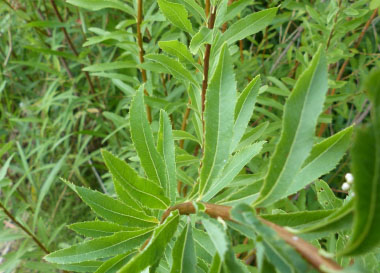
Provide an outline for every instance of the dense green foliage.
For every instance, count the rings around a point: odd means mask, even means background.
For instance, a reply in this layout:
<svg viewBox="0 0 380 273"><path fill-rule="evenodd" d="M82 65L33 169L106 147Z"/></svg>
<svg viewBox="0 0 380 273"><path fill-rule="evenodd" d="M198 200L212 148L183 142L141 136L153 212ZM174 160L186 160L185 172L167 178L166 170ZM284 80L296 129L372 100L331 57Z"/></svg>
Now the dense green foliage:
<svg viewBox="0 0 380 273"><path fill-rule="evenodd" d="M346 0L321 1L293 0L254 1L250 0L134 0L45 0L35 1L1 0L0 8L0 272L183 272L380 272L380 80L379 0L350 1Z"/></svg>

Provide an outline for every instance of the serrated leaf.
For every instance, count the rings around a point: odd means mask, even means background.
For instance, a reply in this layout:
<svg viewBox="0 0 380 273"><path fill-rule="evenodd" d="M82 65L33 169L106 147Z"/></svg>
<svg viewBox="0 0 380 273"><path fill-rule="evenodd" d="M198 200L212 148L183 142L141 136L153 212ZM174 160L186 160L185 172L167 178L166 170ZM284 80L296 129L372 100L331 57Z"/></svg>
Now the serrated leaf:
<svg viewBox="0 0 380 273"><path fill-rule="evenodd" d="M146 174L149 179L158 183L165 191L168 186L165 171L164 172L165 167L164 162L157 150L154 141L152 130L147 119L144 103L143 89L141 87L137 92L131 104L130 113L130 118L131 136L142 166Z"/></svg>
<svg viewBox="0 0 380 273"><path fill-rule="evenodd" d="M221 190L229 185L232 181L239 173L245 165L249 163L249 161L261 151L262 147L265 142L262 141L249 146L248 146L234 154L227 164L224 168L220 176L214 184L210 188L205 194L202 200L206 202L210 200L214 196Z"/></svg>
<svg viewBox="0 0 380 273"><path fill-rule="evenodd" d="M193 273L197 272L196 269L196 258L195 251L194 242L192 234L192 229L191 223L187 223L180 235L177 239L172 251L172 256L173 262L170 273Z"/></svg>
<svg viewBox="0 0 380 273"><path fill-rule="evenodd" d="M160 8L160 9L165 16L172 24L181 29L191 34L193 32L192 28L192 24L188 18L188 13L186 9L185 9L183 5L164 0L158 0L158 4Z"/></svg>
<svg viewBox="0 0 380 273"><path fill-rule="evenodd" d="M176 198L177 183L176 176L175 151L174 141L172 131L172 126L169 118L167 114L164 110L161 110L160 113L158 140L157 148L163 159L165 163L165 172L167 177L168 185L166 192L166 196L169 196L171 205L174 205Z"/></svg>
<svg viewBox="0 0 380 273"><path fill-rule="evenodd" d="M268 172L261 190L259 199L253 204L263 206L268 205L286 196L288 186L295 177L312 148L314 135L318 117L322 110L323 105L327 88L327 65L322 50L320 46L308 69L302 73L286 103L285 107L282 132L274 153L271 159Z"/></svg>
<svg viewBox="0 0 380 273"><path fill-rule="evenodd" d="M153 235L145 249L140 252L135 257L119 270L119 273L130 272L140 272L152 265L156 264L161 258L167 245L172 238L177 229L179 221L179 215L178 211L173 211L163 224L156 228Z"/></svg>
<svg viewBox="0 0 380 273"><path fill-rule="evenodd" d="M235 76L233 72L233 68L227 45L225 43L220 54L218 63L207 89L204 115L205 117L205 137L204 156L202 160L202 167L200 173L200 196L207 191L223 169L228 159L232 137L232 133L234 120L234 112L236 96L236 87Z"/></svg>
<svg viewBox="0 0 380 273"><path fill-rule="evenodd" d="M245 134L244 134L235 150L235 151L240 150L247 146L252 144L253 143L262 136L268 127L269 123L270 122L266 121L253 128L249 128Z"/></svg>
<svg viewBox="0 0 380 273"><path fill-rule="evenodd" d="M187 140L191 140L199 144L200 144L198 139L196 137L189 133L185 131L179 130L173 130L173 136L174 140L180 140L184 139Z"/></svg>
<svg viewBox="0 0 380 273"><path fill-rule="evenodd" d="M236 22L230 26L223 35L223 40L229 44L231 44L239 40L241 40L262 30L271 23L277 12L277 8L271 8L258 12L256 12L241 19Z"/></svg>
<svg viewBox="0 0 380 273"><path fill-rule="evenodd" d="M176 40L173 40L169 41L159 41L158 46L164 51L179 58L180 61L187 61L193 64L194 64L194 60L191 53L189 51L187 47L182 43Z"/></svg>
<svg viewBox="0 0 380 273"><path fill-rule="evenodd" d="M212 41L213 31L210 29L206 27L202 26L199 31L195 34L191 40L189 48L192 54L196 54L201 46L206 43L211 43Z"/></svg>
<svg viewBox="0 0 380 273"><path fill-rule="evenodd" d="M93 209L95 213L104 218L112 222L117 223L123 225L134 227L134 226L145 227L154 226L158 224L158 220L154 217L146 215L140 211L135 210L126 205L120 201L112 198L102 193L85 188L79 187L75 187L76 191L83 201Z"/></svg>
<svg viewBox="0 0 380 273"><path fill-rule="evenodd" d="M157 209L165 209L169 206L170 202L168 198L164 194L162 187L153 182L149 180L139 176L136 171L129 166L126 162L116 157L110 153L105 150L102 150L102 155L106 164L112 175L114 179L120 181L121 186L128 192L137 200L145 206L150 208Z"/></svg>
<svg viewBox="0 0 380 273"><path fill-rule="evenodd" d="M78 222L70 225L67 227L78 233L88 237L99 237L108 236L121 231L133 231L139 229L136 227L128 227L116 224L111 222L101 221L88 221L84 222Z"/></svg>
<svg viewBox="0 0 380 273"><path fill-rule="evenodd" d="M165 55L161 54L147 54L145 57L146 59L155 61L156 62L165 67L165 69L176 78L183 81L187 82L188 81L192 83L196 86L198 86L198 82L197 82L189 71L179 62Z"/></svg>
<svg viewBox="0 0 380 273"><path fill-rule="evenodd" d="M100 266L102 262L100 261L85 261L85 262L69 264L56 264L55 266L60 269L63 270L73 272L93 272Z"/></svg>
<svg viewBox="0 0 380 273"><path fill-rule="evenodd" d="M93 11L102 10L100 9L108 8L117 9L122 11L135 17L135 13L133 9L128 5L118 0L67 0L66 2L73 5L87 9Z"/></svg>
<svg viewBox="0 0 380 273"><path fill-rule="evenodd" d="M293 181L288 187L287 196L288 196L297 192L311 182L335 168L338 163L341 159L345 153L350 143L352 132L353 127L349 127L313 146L310 154L303 165L304 165Z"/></svg>
<svg viewBox="0 0 380 273"><path fill-rule="evenodd" d="M230 150L233 152L240 141L246 130L249 121L252 115L259 89L261 82L260 76L256 76L247 86L242 92L238 98L236 103L235 112L235 122L233 130L233 137Z"/></svg>
<svg viewBox="0 0 380 273"><path fill-rule="evenodd" d="M139 246L149 237L152 232L152 228L135 231L122 231L110 236L98 238L75 245L65 249L59 250L48 255L44 259L49 262L61 264L80 263L79 262L95 260L99 258L103 258L125 253Z"/></svg>
<svg viewBox="0 0 380 273"><path fill-rule="evenodd" d="M380 244L380 236L379 232L380 226L380 189L379 185L380 181L380 84L379 80L380 74L380 69L371 73L366 83L366 88L368 91L368 96L372 104L372 109L371 124L368 126L359 130L356 135L351 153L352 157L352 172L354 179L353 190L356 198L353 231L351 235L350 241L343 253L345 255L356 255L363 254L372 250Z"/></svg>

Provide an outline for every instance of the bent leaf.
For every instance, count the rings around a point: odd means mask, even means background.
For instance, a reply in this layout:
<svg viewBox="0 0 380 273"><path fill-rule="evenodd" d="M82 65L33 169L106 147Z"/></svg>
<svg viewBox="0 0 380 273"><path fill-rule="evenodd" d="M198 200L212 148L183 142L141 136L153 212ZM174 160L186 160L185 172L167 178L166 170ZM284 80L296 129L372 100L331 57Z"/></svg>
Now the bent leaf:
<svg viewBox="0 0 380 273"><path fill-rule="evenodd" d="M158 0L158 4L160 8L160 9L165 16L172 24L181 29L190 33L192 33L193 32L191 23L189 19L188 18L188 13L184 6L180 4L164 0Z"/></svg>

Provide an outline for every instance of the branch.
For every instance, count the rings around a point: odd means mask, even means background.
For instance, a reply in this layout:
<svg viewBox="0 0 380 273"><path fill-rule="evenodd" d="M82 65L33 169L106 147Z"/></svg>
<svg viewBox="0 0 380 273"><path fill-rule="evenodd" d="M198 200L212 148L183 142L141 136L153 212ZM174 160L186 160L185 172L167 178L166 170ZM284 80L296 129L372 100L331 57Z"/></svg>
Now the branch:
<svg viewBox="0 0 380 273"><path fill-rule="evenodd" d="M47 254L51 253L50 252L42 243L39 239L17 220L16 219L11 213L11 212L6 209L4 205L0 202L0 207L11 220L26 233L27 233L28 236L32 238L35 243Z"/></svg>
<svg viewBox="0 0 380 273"><path fill-rule="evenodd" d="M337 270L343 269L335 262L331 259L321 256L318 249L309 243L302 239L296 236L284 228L266 220L259 217L259 220L264 224L273 229L277 234L282 239L291 246L306 260L314 267L320 272L324 272L322 267L330 269ZM216 218L220 217L224 220L229 221L235 221L231 218L230 213L231 207L227 206L205 203L202 204L206 206L205 213L211 217ZM187 202L180 204L176 205L167 209L162 216L161 222L162 224L170 214L170 212L177 210L179 211L180 215L184 215L195 214L196 210L192 202ZM148 240L143 246L147 245Z"/></svg>

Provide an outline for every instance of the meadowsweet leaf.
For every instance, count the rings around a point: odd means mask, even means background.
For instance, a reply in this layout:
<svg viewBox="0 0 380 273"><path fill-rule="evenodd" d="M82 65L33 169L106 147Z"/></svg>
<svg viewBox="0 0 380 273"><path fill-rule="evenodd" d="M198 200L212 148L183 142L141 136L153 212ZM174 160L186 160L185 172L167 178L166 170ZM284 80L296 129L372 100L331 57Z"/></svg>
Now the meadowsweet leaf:
<svg viewBox="0 0 380 273"><path fill-rule="evenodd" d="M201 195L209 189L211 185L223 169L228 159L232 137L232 133L234 120L234 109L236 97L236 87L235 76L233 72L233 68L227 45L225 43L220 54L219 60L217 66L209 84L206 94L205 111L205 142L203 162L200 174L200 191Z"/></svg>
<svg viewBox="0 0 380 273"><path fill-rule="evenodd" d="M256 236L251 236L252 233L257 233L261 238L265 251L266 255L271 263L281 272L300 272L298 273L308 272L311 266L291 247L277 235L275 231L258 220L253 211L252 207L246 204L241 204L231 209L231 217L238 222L234 224L233 223L234 229L238 230L240 228L244 227L246 233L250 228L249 236L256 241Z"/></svg>
<svg viewBox="0 0 380 273"><path fill-rule="evenodd" d="M322 110L327 88L327 65L322 50L320 46L308 69L302 73L286 103L285 107L282 132L280 138L270 162L269 169L259 196L254 205L264 206L286 197L287 189L289 185L294 179L312 148L314 135L318 117Z"/></svg>
<svg viewBox="0 0 380 273"><path fill-rule="evenodd" d="M249 121L252 115L256 100L259 89L261 82L260 76L256 76L247 86L242 92L238 98L236 103L235 112L235 122L233 130L233 137L230 149L232 153L235 149L240 141L246 130Z"/></svg>
<svg viewBox="0 0 380 273"><path fill-rule="evenodd" d="M227 12L225 16L224 17L224 23L233 19L242 11L249 5L251 5L253 4L251 0L241 0L237 1L233 1L233 3L227 7Z"/></svg>
<svg viewBox="0 0 380 273"><path fill-rule="evenodd" d="M93 221L79 222L69 225L68 227L78 233L88 237L99 237L108 236L120 231L133 231L139 229L138 227L128 227L116 224L111 222L101 221L95 220L97 221Z"/></svg>
<svg viewBox="0 0 380 273"><path fill-rule="evenodd" d="M192 229L191 223L187 223L180 235L177 239L172 251L173 264L171 268L171 273L193 273L197 272L196 269L196 259L194 242L192 234Z"/></svg>
<svg viewBox="0 0 380 273"><path fill-rule="evenodd" d="M379 231L380 227L380 150L380 84L379 80L380 74L380 69L371 73L366 83L366 90L368 90L368 96L372 104L371 124L357 131L351 153L352 157L352 173L354 177L353 190L355 194L355 209L353 231L350 237L350 241L343 253L345 255L360 255L372 250L380 245L380 235Z"/></svg>
<svg viewBox="0 0 380 273"><path fill-rule="evenodd" d="M222 272L222 262L218 253L216 253L215 256L214 256L210 267L208 273L218 273Z"/></svg>
<svg viewBox="0 0 380 273"><path fill-rule="evenodd" d="M112 222L123 225L133 227L137 226L140 227L149 227L154 226L158 224L158 220L154 217L146 215L140 211L135 210L116 199L114 199L102 193L85 188L79 187L75 187L76 191L83 201L92 208L96 214Z"/></svg>
<svg viewBox="0 0 380 273"><path fill-rule="evenodd" d="M169 41L162 41L158 42L158 46L164 51L174 56L178 57L180 61L185 61L189 62L193 64L195 63L192 55L189 51L186 45L176 40L173 40Z"/></svg>
<svg viewBox="0 0 380 273"><path fill-rule="evenodd" d="M337 198L329 186L325 181L321 180L317 180L315 183L315 189L316 187L318 201L324 209L333 209L341 207L343 203L343 199Z"/></svg>
<svg viewBox="0 0 380 273"><path fill-rule="evenodd" d="M93 272L103 263L100 261L84 261L86 262L67 264L55 264L56 267L62 270L68 271L71 272ZM52 272L54 270L52 270L48 272Z"/></svg>
<svg viewBox="0 0 380 273"><path fill-rule="evenodd" d="M336 134L314 145L308 157L304 163L302 168L288 188L287 195L288 196L297 192L303 188L308 184L323 175L334 169L345 153L350 143L352 132L353 127L349 127Z"/></svg>
<svg viewBox="0 0 380 273"><path fill-rule="evenodd" d="M249 128L245 134L244 134L239 143L235 149L235 151L241 150L242 149L247 146L252 144L258 139L262 136L268 127L269 123L268 121L267 121L260 124L253 128Z"/></svg>
<svg viewBox="0 0 380 273"><path fill-rule="evenodd" d="M189 33L193 32L192 28L192 24L188 18L188 13L184 6L180 4L164 0L158 0L158 4L160 8L160 9L165 16L172 24L181 29Z"/></svg>
<svg viewBox="0 0 380 273"><path fill-rule="evenodd" d="M154 61L165 67L169 72L171 74L176 78L183 81L187 82L188 81L192 83L196 86L198 86L198 82L194 79L193 75L178 61L171 58L165 55L161 54L149 54L145 55L146 59Z"/></svg>
<svg viewBox="0 0 380 273"><path fill-rule="evenodd" d="M67 0L66 2L73 5L93 11L95 11L107 8L117 9L122 11L130 15L135 16L135 11L128 5L118 0Z"/></svg>
<svg viewBox="0 0 380 273"><path fill-rule="evenodd" d="M157 263L161 258L165 251L166 246L172 238L177 229L179 221L179 215L178 211L174 211L165 221L164 223L156 228L153 235L145 249L140 252L124 266L118 271L119 273L130 272L141 272L148 267Z"/></svg>
<svg viewBox="0 0 380 273"><path fill-rule="evenodd" d="M200 23L204 23L202 22L206 21L206 17L204 9L194 0L176 0L185 6L189 11L191 16L199 17L198 18Z"/></svg>
<svg viewBox="0 0 380 273"><path fill-rule="evenodd" d="M169 206L170 202L168 198L164 194L162 187L153 182L149 180L139 176L136 171L129 166L125 161L118 158L113 155L106 150L102 150L102 155L107 166L112 175L114 180L120 181L120 184L128 193L145 206L150 208L157 209L165 209Z"/></svg>
<svg viewBox="0 0 380 273"><path fill-rule="evenodd" d="M110 236L98 238L75 245L65 249L59 250L48 255L44 259L49 262L53 263L64 264L77 263L85 261L89 261L125 253L141 245L152 233L152 228L148 229L144 229L137 231L122 231Z"/></svg>
<svg viewBox="0 0 380 273"><path fill-rule="evenodd" d="M262 30L271 23L277 12L277 8L272 8L257 12L256 12L241 19L234 23L230 26L228 28L223 35L223 39L227 44L231 44L239 40L241 40Z"/></svg>
<svg viewBox="0 0 380 273"><path fill-rule="evenodd" d="M166 178L164 161L158 152L155 145L152 131L145 112L143 89L141 87L137 92L131 104L130 113L130 118L131 136L142 166L148 178L153 181L159 183L164 190L168 187Z"/></svg>
<svg viewBox="0 0 380 273"><path fill-rule="evenodd" d="M137 251L129 251L129 252L115 256L116 257L111 258L106 261L100 266L99 266L95 272L96 273L114 273L116 272L123 266L135 255L136 255Z"/></svg>
<svg viewBox="0 0 380 273"><path fill-rule="evenodd" d="M210 43L212 42L213 32L212 30L206 27L202 26L199 31L195 34L191 40L189 48L191 53L194 54L196 54L201 46L206 43Z"/></svg>
<svg viewBox="0 0 380 273"><path fill-rule="evenodd" d="M249 146L248 146L241 150L235 153L228 162L224 168L221 174L216 181L204 195L202 199L203 201L207 202L221 190L229 185L233 180L250 160L260 152L265 141L262 141Z"/></svg>
<svg viewBox="0 0 380 273"><path fill-rule="evenodd" d="M176 200L177 184L176 175L175 152L174 141L172 131L172 126L169 118L167 114L164 110L161 110L160 113L158 140L157 148L163 159L165 163L165 172L167 177L168 185L166 192L166 196L169 196L172 206Z"/></svg>

